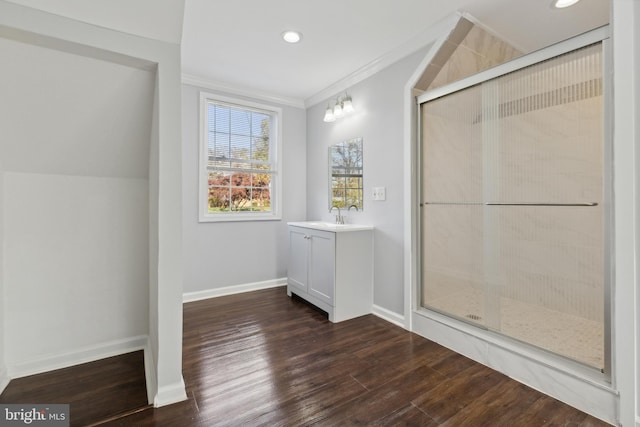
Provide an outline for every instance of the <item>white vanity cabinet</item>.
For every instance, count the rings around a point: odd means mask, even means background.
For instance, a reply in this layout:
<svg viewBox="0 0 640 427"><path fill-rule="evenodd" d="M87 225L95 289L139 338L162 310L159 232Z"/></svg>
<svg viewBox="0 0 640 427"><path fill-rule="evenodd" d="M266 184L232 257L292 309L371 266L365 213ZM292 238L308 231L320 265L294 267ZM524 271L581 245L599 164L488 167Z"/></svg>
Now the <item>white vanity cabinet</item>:
<svg viewBox="0 0 640 427"><path fill-rule="evenodd" d="M316 222L302 223L289 223L289 252L287 290L288 295L295 294L320 308L328 313L330 322L338 322L371 313L373 301L373 228L368 226L336 225Z"/></svg>

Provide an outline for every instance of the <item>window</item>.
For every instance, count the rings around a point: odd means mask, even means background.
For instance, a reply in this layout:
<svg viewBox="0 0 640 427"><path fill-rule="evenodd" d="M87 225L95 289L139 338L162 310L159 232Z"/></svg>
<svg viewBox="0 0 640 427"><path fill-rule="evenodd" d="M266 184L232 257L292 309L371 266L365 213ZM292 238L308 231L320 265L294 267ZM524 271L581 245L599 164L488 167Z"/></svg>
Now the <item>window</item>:
<svg viewBox="0 0 640 427"><path fill-rule="evenodd" d="M228 221L280 219L280 185L281 179L279 155L280 151L280 137L278 127L281 110L277 108L201 92L200 204L199 217L200 222L213 221Z"/></svg>

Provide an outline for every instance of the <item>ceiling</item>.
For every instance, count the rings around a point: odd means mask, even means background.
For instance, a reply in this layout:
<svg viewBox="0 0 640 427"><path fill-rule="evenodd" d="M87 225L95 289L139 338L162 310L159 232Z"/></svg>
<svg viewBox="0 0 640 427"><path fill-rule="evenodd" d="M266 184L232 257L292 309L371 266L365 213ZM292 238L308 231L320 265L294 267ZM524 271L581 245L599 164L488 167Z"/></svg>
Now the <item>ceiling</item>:
<svg viewBox="0 0 640 427"><path fill-rule="evenodd" d="M525 52L535 50L608 23L609 19L609 0L585 0L567 9L553 9L550 0L297 0L186 0L182 45L182 73L229 86L300 100L307 100L338 81L369 64L382 61L394 51L420 46L433 39L430 28L457 11L467 12L489 29ZM288 28L303 32L303 41L295 45L284 43L280 34Z"/></svg>
<svg viewBox="0 0 640 427"><path fill-rule="evenodd" d="M608 23L610 0L583 0L575 6L560 10L551 7L552 0L233 0L8 0L15 3L117 30L173 43L182 43L182 66L184 75L217 87L223 87L241 92L273 96L299 104L315 100L324 90L357 71L374 64L381 66L413 51L433 40L436 25L457 11L467 12L491 31L526 52L540 48ZM304 34L302 42L296 45L286 44L279 35L286 29L296 29Z"/></svg>
<svg viewBox="0 0 640 427"><path fill-rule="evenodd" d="M185 0L7 0L7 1L84 22L144 37L179 44L181 39L183 20L183 13Z"/></svg>

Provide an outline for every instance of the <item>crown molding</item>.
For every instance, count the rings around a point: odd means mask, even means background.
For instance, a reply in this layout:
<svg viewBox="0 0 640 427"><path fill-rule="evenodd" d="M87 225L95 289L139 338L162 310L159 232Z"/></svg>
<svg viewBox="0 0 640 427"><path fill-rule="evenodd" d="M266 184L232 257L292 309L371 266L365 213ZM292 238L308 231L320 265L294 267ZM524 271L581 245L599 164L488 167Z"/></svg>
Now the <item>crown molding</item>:
<svg viewBox="0 0 640 427"><path fill-rule="evenodd" d="M457 21L461 15L460 11L446 17L404 44L390 51L340 80L308 98L304 102L305 107L308 108L325 101L346 90L352 86L372 76L387 67L416 52L420 49L434 42L446 31L450 28L452 21Z"/></svg>
<svg viewBox="0 0 640 427"><path fill-rule="evenodd" d="M215 81L202 77L182 73L182 83L201 88L224 92L229 94L247 97L253 99L305 109L305 105L304 100L300 99L281 96L248 88Z"/></svg>

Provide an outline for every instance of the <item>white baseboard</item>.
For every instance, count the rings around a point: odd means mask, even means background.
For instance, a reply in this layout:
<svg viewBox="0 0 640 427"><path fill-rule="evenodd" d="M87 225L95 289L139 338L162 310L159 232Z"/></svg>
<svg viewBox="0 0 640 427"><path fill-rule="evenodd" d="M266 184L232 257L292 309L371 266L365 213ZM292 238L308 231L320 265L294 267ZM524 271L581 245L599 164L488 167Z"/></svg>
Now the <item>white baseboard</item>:
<svg viewBox="0 0 640 427"><path fill-rule="evenodd" d="M379 317L404 329L405 327L405 317L399 314L389 310L381 307L374 304L372 308L372 314L373 314Z"/></svg>
<svg viewBox="0 0 640 427"><path fill-rule="evenodd" d="M2 366L1 368L0 366L0 394L1 394L9 383L10 382L10 378L7 371L6 367Z"/></svg>
<svg viewBox="0 0 640 427"><path fill-rule="evenodd" d="M156 408L159 407L183 401L187 399L184 381L182 377L181 377L179 382L168 386L163 386L159 388L153 403Z"/></svg>
<svg viewBox="0 0 640 427"><path fill-rule="evenodd" d="M158 387L157 367L155 361L151 340L147 339L144 350L145 372L146 383L148 403L155 407L159 407L182 401L187 399L185 383L183 377L180 375L180 381L166 386Z"/></svg>
<svg viewBox="0 0 640 427"><path fill-rule="evenodd" d="M153 404L155 396L157 393L157 383L156 366L151 344L150 338L148 338L144 348L144 358L145 378L147 394L148 404Z"/></svg>
<svg viewBox="0 0 640 427"><path fill-rule="evenodd" d="M264 281L217 288L207 290L191 292L187 292L183 294L183 303L192 302L217 297L236 294L258 290L284 286L287 284L287 278L279 278L272 280Z"/></svg>
<svg viewBox="0 0 640 427"><path fill-rule="evenodd" d="M44 357L29 361L7 366L8 376L11 379L19 378L27 376L73 366L139 350L144 350L147 345L148 337L145 335L132 337L80 348L70 352L60 354L50 355Z"/></svg>

